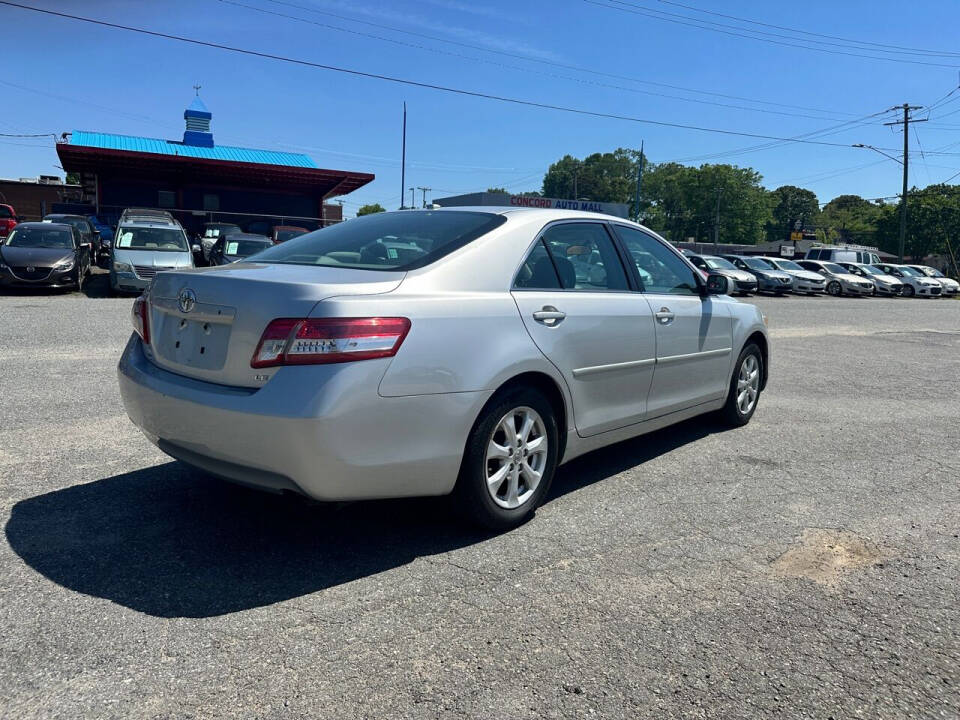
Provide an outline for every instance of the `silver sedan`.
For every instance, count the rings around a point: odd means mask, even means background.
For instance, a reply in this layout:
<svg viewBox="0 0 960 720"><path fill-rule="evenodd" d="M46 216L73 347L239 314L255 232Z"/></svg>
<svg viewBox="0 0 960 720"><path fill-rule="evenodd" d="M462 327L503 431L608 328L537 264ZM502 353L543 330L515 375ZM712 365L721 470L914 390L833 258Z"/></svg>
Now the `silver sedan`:
<svg viewBox="0 0 960 720"><path fill-rule="evenodd" d="M731 282L720 274L703 278L683 256L650 230L618 218L564 210L459 208L370 215L298 237L230 266L161 273L133 308L134 331L118 365L120 391L128 416L161 450L185 463L235 482L327 500L454 494L465 515L490 527L509 527L525 520L546 497L556 466L589 451L708 412L716 412L733 426L749 422L766 382L770 348L763 317L755 306L730 299Z"/></svg>
<svg viewBox="0 0 960 720"><path fill-rule="evenodd" d="M797 263L803 268L823 275L826 279L826 292L832 296L849 295L873 295L876 289L873 282L864 278L851 273L848 269L834 262L814 260L802 260Z"/></svg>

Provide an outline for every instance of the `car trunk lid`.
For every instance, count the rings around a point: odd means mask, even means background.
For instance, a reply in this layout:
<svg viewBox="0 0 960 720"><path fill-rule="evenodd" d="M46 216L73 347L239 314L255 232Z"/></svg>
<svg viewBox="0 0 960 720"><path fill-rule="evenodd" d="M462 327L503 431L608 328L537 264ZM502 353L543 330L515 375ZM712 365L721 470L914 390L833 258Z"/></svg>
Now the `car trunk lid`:
<svg viewBox="0 0 960 720"><path fill-rule="evenodd" d="M220 267L159 273L153 281L150 291L150 347L146 349L150 359L160 367L185 376L225 385L255 387L263 385L277 368L253 369L251 360L264 330L276 318L305 318L319 301L334 296L388 293L400 284L405 273L361 270L330 267L280 264L240 263Z"/></svg>

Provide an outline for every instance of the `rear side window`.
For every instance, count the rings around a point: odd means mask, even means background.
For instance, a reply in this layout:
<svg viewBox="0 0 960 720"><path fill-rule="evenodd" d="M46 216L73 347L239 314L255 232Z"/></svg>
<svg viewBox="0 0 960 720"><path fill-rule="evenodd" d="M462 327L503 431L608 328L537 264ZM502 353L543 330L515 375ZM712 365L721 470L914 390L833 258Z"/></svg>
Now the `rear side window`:
<svg viewBox="0 0 960 720"><path fill-rule="evenodd" d="M577 290L629 290L625 271L610 237L603 225L599 223L561 223L549 227L543 234L543 241L549 251L563 288Z"/></svg>
<svg viewBox="0 0 960 720"><path fill-rule="evenodd" d="M479 238L506 222L505 216L489 213L465 211L407 211L388 213L378 213L347 221L297 237L252 256L255 262L343 267L356 269L405 271L425 266Z"/></svg>

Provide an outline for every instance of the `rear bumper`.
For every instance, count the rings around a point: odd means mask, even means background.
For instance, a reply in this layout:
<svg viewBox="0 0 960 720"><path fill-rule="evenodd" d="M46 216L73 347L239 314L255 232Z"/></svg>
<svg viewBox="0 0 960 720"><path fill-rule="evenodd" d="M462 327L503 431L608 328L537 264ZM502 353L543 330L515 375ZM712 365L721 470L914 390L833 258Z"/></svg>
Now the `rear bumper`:
<svg viewBox="0 0 960 720"><path fill-rule="evenodd" d="M195 380L160 369L145 357L140 339L133 334L118 365L120 392L128 416L154 444L172 457L229 480L270 490L295 490L315 499L329 501L444 494L453 490L467 436L479 409L490 395L487 391L383 398L376 389L389 360L282 368L261 389L233 388Z"/></svg>

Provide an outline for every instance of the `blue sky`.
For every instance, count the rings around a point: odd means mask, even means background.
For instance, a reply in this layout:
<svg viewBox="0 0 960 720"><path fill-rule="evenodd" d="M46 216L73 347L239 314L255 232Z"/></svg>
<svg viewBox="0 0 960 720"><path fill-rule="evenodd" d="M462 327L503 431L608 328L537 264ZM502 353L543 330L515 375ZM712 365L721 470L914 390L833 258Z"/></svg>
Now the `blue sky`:
<svg viewBox="0 0 960 720"><path fill-rule="evenodd" d="M898 148L903 135L883 125L889 114L861 120L904 101L929 106L957 87L960 50L956 45L957 0L927 0L907 6L891 0L812 0L802 3L690 0L614 0L505 1L423 0L413 3L373 0L173 0L164 3L123 0L26 0L30 5L317 62L459 88L606 113L789 138L855 121L822 138L826 142ZM319 166L376 173L376 181L345 198L348 216L366 201L394 208L400 203L400 123L402 102L408 102L407 186L431 186L430 198L504 185L514 191L537 189L549 164L568 152L577 156L644 144L651 161L691 159L763 144L761 140L570 114L444 93L181 44L0 6L0 25L4 30L0 133L53 133L81 129L175 139L183 133L182 113L200 82L218 143L306 152ZM876 197L895 195L900 188L900 165L866 149L779 143L771 148L709 160L757 168L769 189L788 183L813 188L822 202L844 192ZM911 183L922 186L960 173L960 90L911 133ZM0 177L34 176L58 171L52 140L0 137ZM915 48L896 57L948 66L913 64L819 52L815 48L851 52L842 42L700 14L691 7L849 39ZM760 42L636 12L644 8L798 38ZM954 52L954 57L931 56L923 50Z"/></svg>

